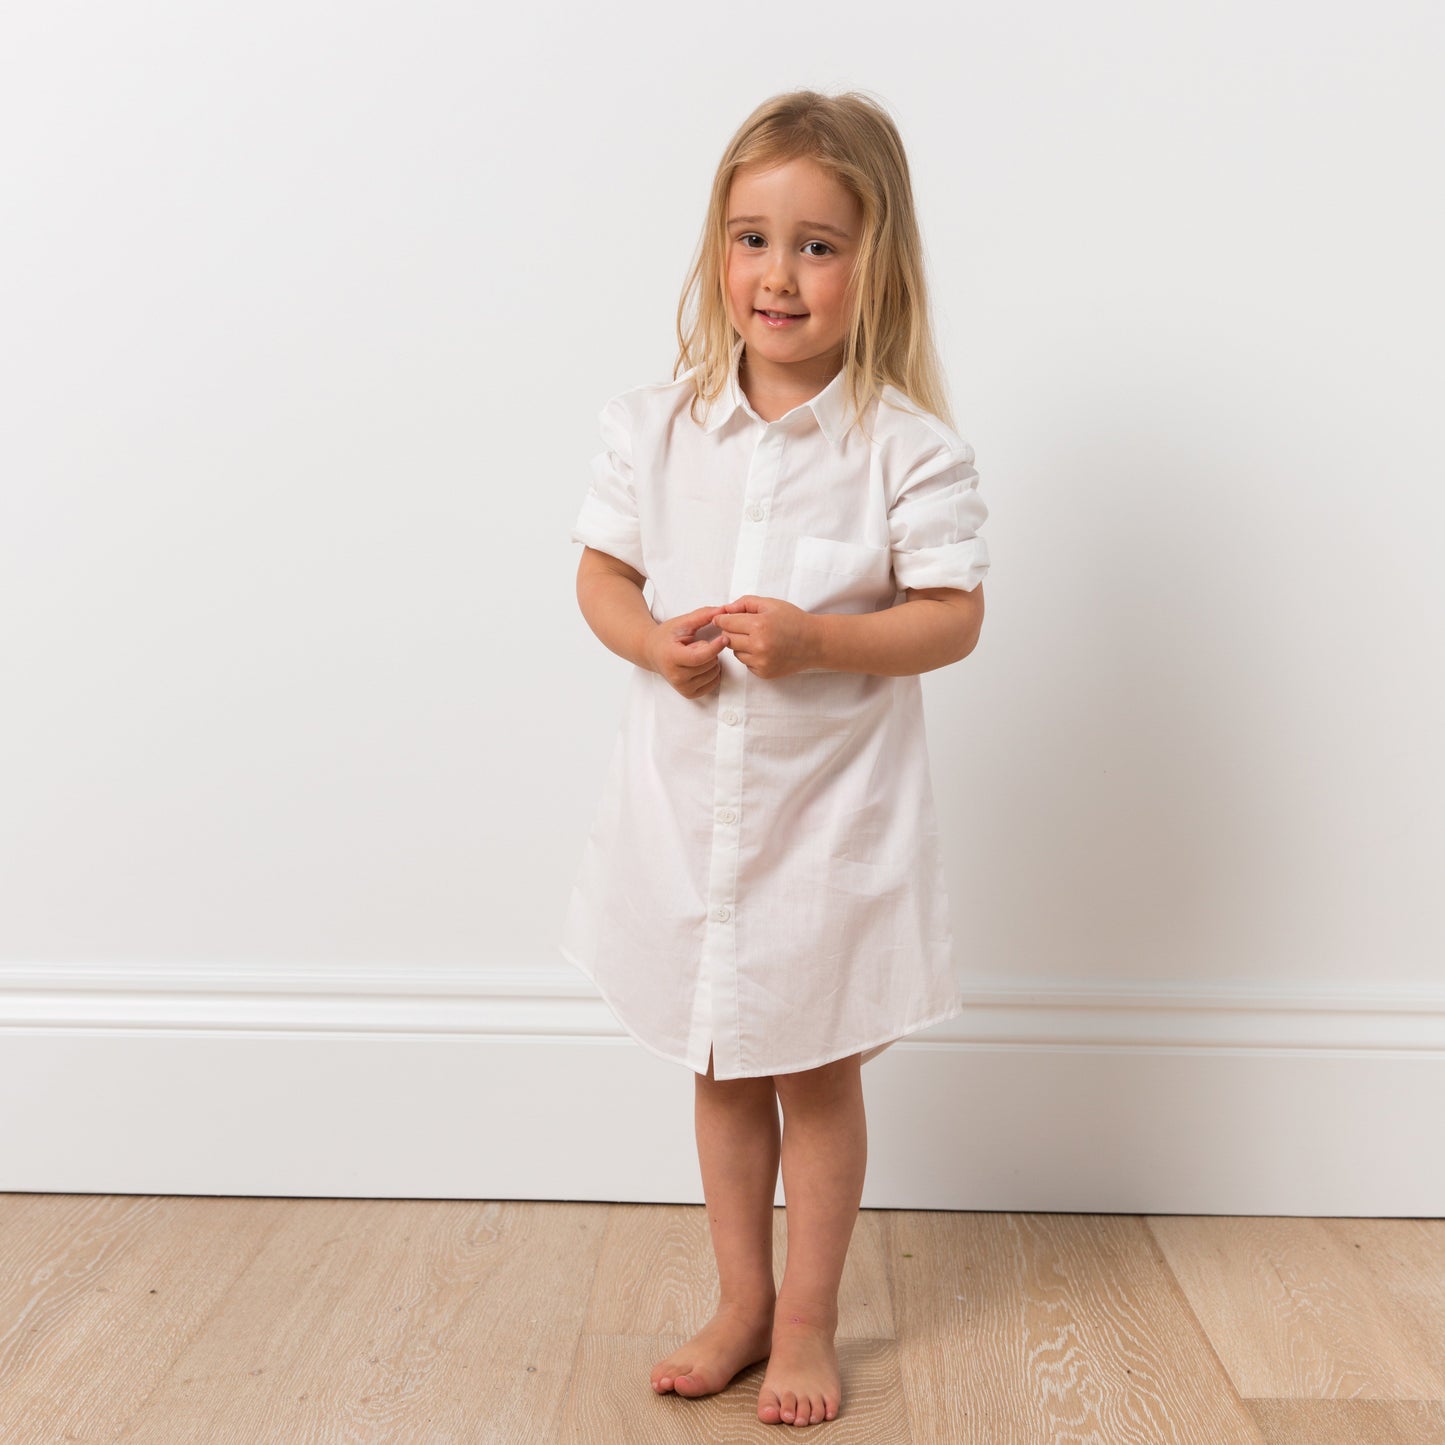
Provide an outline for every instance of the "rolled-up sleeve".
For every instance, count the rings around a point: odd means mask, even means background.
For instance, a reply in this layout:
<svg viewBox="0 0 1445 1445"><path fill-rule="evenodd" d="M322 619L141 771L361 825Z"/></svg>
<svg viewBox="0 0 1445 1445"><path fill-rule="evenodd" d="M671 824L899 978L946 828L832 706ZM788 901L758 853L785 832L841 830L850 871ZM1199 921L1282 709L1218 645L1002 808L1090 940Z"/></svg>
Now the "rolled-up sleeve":
<svg viewBox="0 0 1445 1445"><path fill-rule="evenodd" d="M604 449L592 458L590 484L570 535L571 539L619 558L646 575L633 473L631 418L626 404L620 395L611 399L598 415Z"/></svg>
<svg viewBox="0 0 1445 1445"><path fill-rule="evenodd" d="M988 543L976 534L989 512L978 492L973 448L968 442L959 439L941 444L915 463L902 479L888 517L893 570L899 589L948 587L971 591L981 582L989 569Z"/></svg>

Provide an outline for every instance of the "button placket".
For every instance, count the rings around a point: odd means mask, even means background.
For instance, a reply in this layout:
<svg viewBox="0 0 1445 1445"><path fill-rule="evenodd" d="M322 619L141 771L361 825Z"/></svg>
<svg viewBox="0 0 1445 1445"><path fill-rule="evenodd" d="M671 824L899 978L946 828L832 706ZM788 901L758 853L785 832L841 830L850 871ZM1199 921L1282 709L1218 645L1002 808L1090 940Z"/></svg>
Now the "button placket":
<svg viewBox="0 0 1445 1445"><path fill-rule="evenodd" d="M714 811L707 897L707 924L704 932L702 978L692 1025L691 1047L694 1057L705 1061L711 1045L715 1069L732 1075L742 1066L739 1046L735 890L739 859L748 671L725 651L718 656L723 668L718 693L714 783ZM759 435L749 466L729 594L730 598L757 592L773 490L780 470L784 444L783 432L770 425Z"/></svg>

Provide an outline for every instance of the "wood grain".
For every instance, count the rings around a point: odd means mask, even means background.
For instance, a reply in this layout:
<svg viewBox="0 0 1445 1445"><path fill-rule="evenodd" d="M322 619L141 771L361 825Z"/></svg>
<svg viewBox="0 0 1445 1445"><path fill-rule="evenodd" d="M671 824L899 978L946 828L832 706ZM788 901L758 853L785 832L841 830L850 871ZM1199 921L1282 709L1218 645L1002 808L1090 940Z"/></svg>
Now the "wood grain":
<svg viewBox="0 0 1445 1445"><path fill-rule="evenodd" d="M1246 1402L1260 1429L1266 1445L1440 1445L1445 1439L1445 1405L1438 1402L1361 1400L1343 1401L1250 1400Z"/></svg>
<svg viewBox="0 0 1445 1445"><path fill-rule="evenodd" d="M651 1366L707 1322L718 1299L706 1213L700 1206L504 1201L389 1201L0 1194L0 1443L88 1439L136 1442L410 1441L519 1444L774 1440L782 1428L756 1420L765 1361L743 1370L722 1393L696 1400L650 1390ZM865 1210L859 1216L840 1293L839 1352L845 1399L837 1420L805 1428L833 1440L1006 1445L1441 1445L1445 1430L1445 1220L912 1212ZM775 1278L786 1266L786 1214L774 1211Z"/></svg>
<svg viewBox="0 0 1445 1445"><path fill-rule="evenodd" d="M905 1393L913 1440L998 1442L1051 1440L1090 1441L1119 1445L1169 1439L1255 1445L1260 1439L1140 1218L1126 1216L900 1213L892 1215L894 1290Z"/></svg>
<svg viewBox="0 0 1445 1445"><path fill-rule="evenodd" d="M1300 1399L1445 1399L1445 1374L1442 1369L1440 1222L1376 1221L1422 1228L1369 1229L1368 1222L1320 1221L1300 1218L1152 1216L1149 1225L1241 1397Z"/></svg>

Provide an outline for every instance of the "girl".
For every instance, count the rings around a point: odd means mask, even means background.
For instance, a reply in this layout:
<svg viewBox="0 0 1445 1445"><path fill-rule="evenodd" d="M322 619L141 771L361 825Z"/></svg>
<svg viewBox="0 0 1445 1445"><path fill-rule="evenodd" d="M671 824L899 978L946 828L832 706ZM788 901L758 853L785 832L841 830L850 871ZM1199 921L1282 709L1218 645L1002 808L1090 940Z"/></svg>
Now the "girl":
<svg viewBox="0 0 1445 1445"><path fill-rule="evenodd" d="M951 428L933 346L908 166L894 122L867 96L797 92L765 101L734 135L717 170L701 243L679 305L675 380L625 390L601 409L602 451L571 537L584 545L576 586L581 612L604 645L633 664L625 711L559 943L638 1043L694 1071L697 1146L720 1282L719 1309L703 1331L652 1368L651 1388L696 1397L722 1390L746 1365L769 1359L756 1406L759 1420L804 1425L837 1417L843 1396L835 1345L838 1288L862 1193L867 1154L860 1067L899 1038L961 1012L926 749L919 674L967 657L980 634L987 555L972 447ZM781 1154L788 1243L782 1286L774 1288L771 1215ZM695 289L696 316L686 332L682 316Z"/></svg>

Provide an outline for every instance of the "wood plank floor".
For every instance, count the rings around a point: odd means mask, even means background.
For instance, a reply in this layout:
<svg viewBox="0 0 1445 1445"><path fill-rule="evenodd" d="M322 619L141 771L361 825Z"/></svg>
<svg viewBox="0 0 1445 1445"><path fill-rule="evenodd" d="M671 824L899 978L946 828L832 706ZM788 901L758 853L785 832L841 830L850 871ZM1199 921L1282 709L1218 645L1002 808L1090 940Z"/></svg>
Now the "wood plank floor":
<svg viewBox="0 0 1445 1445"><path fill-rule="evenodd" d="M410 1201L0 1194L0 1442L85 1440L221 1445L225 1442L576 1442L591 1445L745 1442L797 1431L836 1442L975 1442L984 1445L1434 1445L1445 1443L1445 1221L862 1211L840 1295L839 1351L845 1400L836 1420L806 1427L759 1422L755 1402L766 1364L743 1371L722 1394L695 1400L651 1391L650 1366L703 1325L713 1311L715 1276L703 1207L598 1203ZM775 1211L776 1273L786 1257L785 1210Z"/></svg>

